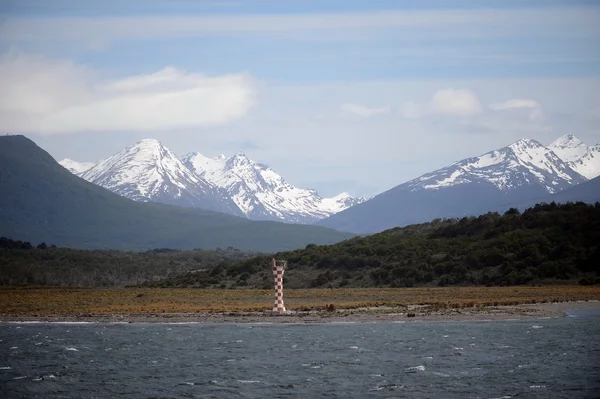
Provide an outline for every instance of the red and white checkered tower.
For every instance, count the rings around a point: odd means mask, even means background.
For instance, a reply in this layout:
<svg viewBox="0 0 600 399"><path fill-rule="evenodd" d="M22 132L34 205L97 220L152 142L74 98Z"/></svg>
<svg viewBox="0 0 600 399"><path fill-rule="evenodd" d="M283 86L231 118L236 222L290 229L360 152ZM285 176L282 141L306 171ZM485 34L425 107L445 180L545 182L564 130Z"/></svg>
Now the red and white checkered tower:
<svg viewBox="0 0 600 399"><path fill-rule="evenodd" d="M283 298L283 278L284 272L287 267L287 261L278 261L273 259L272 263L272 267L274 279L275 291L275 299L273 308L273 312L284 312L286 311Z"/></svg>

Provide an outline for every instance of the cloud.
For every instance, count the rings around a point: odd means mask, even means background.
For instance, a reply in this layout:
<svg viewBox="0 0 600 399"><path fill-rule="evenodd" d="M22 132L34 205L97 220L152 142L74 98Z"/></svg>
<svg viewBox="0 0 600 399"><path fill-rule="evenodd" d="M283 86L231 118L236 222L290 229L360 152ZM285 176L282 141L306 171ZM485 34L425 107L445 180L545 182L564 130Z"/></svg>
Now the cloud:
<svg viewBox="0 0 600 399"><path fill-rule="evenodd" d="M433 96L430 103L431 112L437 115L450 116L471 116L481 113L482 107L476 95L470 90L458 89L460 90L450 89L445 89L443 90L438 90Z"/></svg>
<svg viewBox="0 0 600 399"><path fill-rule="evenodd" d="M537 101L530 99L513 99L502 102L489 104L489 108L494 111L527 111L528 118L533 121L540 120L542 116L542 112L541 105Z"/></svg>
<svg viewBox="0 0 600 399"><path fill-rule="evenodd" d="M379 115L389 114L390 110L390 107L367 107L362 105L356 104L346 103L341 106L341 110L345 113L354 116L362 118L368 118Z"/></svg>
<svg viewBox="0 0 600 399"><path fill-rule="evenodd" d="M401 115L406 118L413 119L424 117L429 115L457 117L470 117L481 113L483 109L477 96L473 91L466 89L454 89L450 88L438 90L433 94L428 104L422 104L412 101L408 101L403 104L401 108Z"/></svg>
<svg viewBox="0 0 600 399"><path fill-rule="evenodd" d="M160 130L178 128L223 125L243 117L254 103L255 87L252 77L246 74L235 74L210 77L169 67L153 73L108 81L100 81L96 73L81 66L72 63L13 53L0 56L0 87L4 87L0 94L0 131L11 132L67 133L89 131Z"/></svg>

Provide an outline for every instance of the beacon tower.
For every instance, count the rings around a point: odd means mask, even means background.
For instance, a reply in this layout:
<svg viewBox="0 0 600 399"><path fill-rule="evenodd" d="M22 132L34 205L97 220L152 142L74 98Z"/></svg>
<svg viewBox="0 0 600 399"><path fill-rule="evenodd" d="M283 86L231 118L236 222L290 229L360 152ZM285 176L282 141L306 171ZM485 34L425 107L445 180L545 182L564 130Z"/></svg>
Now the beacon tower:
<svg viewBox="0 0 600 399"><path fill-rule="evenodd" d="M284 312L286 311L283 298L283 278L284 272L287 267L287 261L280 261L273 259L272 262L272 267L274 280L275 292L275 299L273 307L273 312Z"/></svg>

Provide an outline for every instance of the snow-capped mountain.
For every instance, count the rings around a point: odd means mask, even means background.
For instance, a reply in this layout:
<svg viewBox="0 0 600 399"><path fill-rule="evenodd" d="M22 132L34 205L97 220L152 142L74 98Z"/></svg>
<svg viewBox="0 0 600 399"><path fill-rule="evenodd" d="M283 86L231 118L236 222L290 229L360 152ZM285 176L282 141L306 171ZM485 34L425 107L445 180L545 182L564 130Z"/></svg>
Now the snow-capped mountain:
<svg viewBox="0 0 600 399"><path fill-rule="evenodd" d="M571 134L569 134L559 138L547 147L551 149L574 170L588 179L592 179L600 175L600 143L593 146L588 146L580 140Z"/></svg>
<svg viewBox="0 0 600 399"><path fill-rule="evenodd" d="M475 157L465 159L446 167L423 175L376 196L370 200L321 220L317 224L345 231L360 233L371 233L398 226L429 221L436 218L455 217L480 214L490 211L503 211L514 205L522 204L528 200L547 196L588 180L572 168L551 149L532 139L522 139L503 148ZM554 142L563 150L564 157L574 156L570 146L578 147L576 140L570 140L570 145L563 145L567 140Z"/></svg>
<svg viewBox="0 0 600 399"><path fill-rule="evenodd" d="M315 190L295 188L267 166L253 161L240 152L227 159L224 155L213 158L206 157L199 153L191 153L180 159L156 139L143 140L96 164L75 162L69 159L62 160L61 164L73 173L91 182L106 188L118 194L137 201L149 201L195 207L224 212L257 220L274 220L295 223L310 223L364 201L344 193L332 198L321 198Z"/></svg>
<svg viewBox="0 0 600 399"><path fill-rule="evenodd" d="M213 158L209 158L197 152L185 155L182 159L184 164L192 170L199 176L225 190L241 210L248 218L256 220L277 220L295 223L311 223L364 201L364 199L356 198L344 193L332 198L323 198L314 190L297 188L287 182L279 175L266 165L250 160L244 153L238 152L227 160L223 155Z"/></svg>
<svg viewBox="0 0 600 399"><path fill-rule="evenodd" d="M342 211L350 207L359 204L369 199L363 198L358 198L351 196L348 192L343 192L334 197L326 198L322 198L321 205L322 209L328 210L330 214L334 214Z"/></svg>
<svg viewBox="0 0 600 399"><path fill-rule="evenodd" d="M82 173L94 166L94 163L88 162L79 162L66 158L58 162L60 165L64 167L72 173L77 175Z"/></svg>
<svg viewBox="0 0 600 399"><path fill-rule="evenodd" d="M128 147L79 174L79 176L93 183L106 188L118 194L137 201L148 201L194 207L236 214L240 213L234 203L216 187L193 173L185 167L175 154L156 140L146 138Z"/></svg>
<svg viewBox="0 0 600 399"><path fill-rule="evenodd" d="M571 162L576 160L582 157L588 150L588 146L580 140L571 134L567 134L558 138L548 146L559 158L566 162Z"/></svg>
<svg viewBox="0 0 600 399"><path fill-rule="evenodd" d="M569 166L576 171L587 178L590 179L600 176L600 143L596 144L596 145L588 147L586 152L579 158L573 161L569 162Z"/></svg>
<svg viewBox="0 0 600 399"><path fill-rule="evenodd" d="M428 190L481 181L493 184L497 188L503 191L514 190L524 186L540 185L549 193L554 193L586 180L550 149L532 139L522 139L504 148L492 151L477 157L465 159L449 166L424 175L405 184L411 191L422 190Z"/></svg>

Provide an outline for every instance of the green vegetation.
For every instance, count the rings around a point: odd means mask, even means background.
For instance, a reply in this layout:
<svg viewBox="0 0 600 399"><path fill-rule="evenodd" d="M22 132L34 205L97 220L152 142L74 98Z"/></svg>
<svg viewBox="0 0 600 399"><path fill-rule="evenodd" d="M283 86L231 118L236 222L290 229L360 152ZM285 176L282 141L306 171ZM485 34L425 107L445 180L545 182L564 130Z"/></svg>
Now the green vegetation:
<svg viewBox="0 0 600 399"><path fill-rule="evenodd" d="M247 253L231 248L208 251L203 250L183 251L168 249L157 249L141 253L114 251L88 250L77 250L62 248L42 243L35 247L30 242L14 241L0 236L0 285L76 286L81 287L101 287L133 285L165 278L183 273L210 269L219 263L239 261L255 254Z"/></svg>
<svg viewBox="0 0 600 399"><path fill-rule="evenodd" d="M201 248L208 249L232 246L241 250L256 251L277 251L298 248L312 242L326 244L338 242L353 235L317 226L254 221L217 212L152 203L140 203L127 199L77 177L58 164L50 155L23 136L1 136L0 144L0 235L33 242L52 242L59 246L82 249L115 249L140 251L164 247L183 249Z"/></svg>
<svg viewBox="0 0 600 399"><path fill-rule="evenodd" d="M428 223L393 229L366 237L357 237L334 245L324 246L310 245L302 249L274 254L277 259L287 259L289 263L285 276L286 288L349 287L393 287L472 285L509 285L576 282L585 285L600 283L600 204L590 205L582 203L559 204L538 204L522 213L515 209L510 209L503 215L493 213L460 219L438 220ZM271 288L272 278L269 266L271 255L251 258L240 262L223 263L201 273L188 274L146 284L161 287L184 287Z"/></svg>

